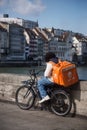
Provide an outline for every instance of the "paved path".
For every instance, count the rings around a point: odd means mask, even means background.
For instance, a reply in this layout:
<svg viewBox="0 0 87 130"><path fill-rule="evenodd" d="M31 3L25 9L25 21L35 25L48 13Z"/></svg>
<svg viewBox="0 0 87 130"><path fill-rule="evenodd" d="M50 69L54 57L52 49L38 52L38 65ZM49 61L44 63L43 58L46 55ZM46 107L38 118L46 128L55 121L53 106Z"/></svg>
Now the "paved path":
<svg viewBox="0 0 87 130"><path fill-rule="evenodd" d="M36 110L25 111L18 108L16 105L5 103L0 102L0 130L87 130L87 120L86 118L82 119L84 118L72 117L74 118L70 117L60 117L55 115L50 112L46 111Z"/></svg>

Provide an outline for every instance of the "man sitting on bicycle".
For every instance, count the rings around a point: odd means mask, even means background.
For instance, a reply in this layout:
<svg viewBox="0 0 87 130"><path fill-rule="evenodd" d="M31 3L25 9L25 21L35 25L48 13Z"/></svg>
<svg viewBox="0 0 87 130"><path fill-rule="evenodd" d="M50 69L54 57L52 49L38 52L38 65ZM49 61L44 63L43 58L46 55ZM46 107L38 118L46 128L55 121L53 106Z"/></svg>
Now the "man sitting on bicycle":
<svg viewBox="0 0 87 130"><path fill-rule="evenodd" d="M51 63L49 62L51 61L55 63L58 63L58 59L54 53L50 52L48 52L45 57L46 67L44 74L44 77L39 80L38 81L38 87L40 94L40 95L42 99L42 100L39 101L39 103L42 103L50 99L49 94L48 96L45 88L45 87L51 85L55 84L54 83L52 77L52 68L53 68Z"/></svg>

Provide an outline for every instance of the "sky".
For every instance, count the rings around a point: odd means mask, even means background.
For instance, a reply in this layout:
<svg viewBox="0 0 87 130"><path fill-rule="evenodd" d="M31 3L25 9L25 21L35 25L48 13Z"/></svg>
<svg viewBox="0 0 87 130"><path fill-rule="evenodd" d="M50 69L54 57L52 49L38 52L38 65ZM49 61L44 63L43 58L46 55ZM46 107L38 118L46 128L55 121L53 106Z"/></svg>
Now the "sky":
<svg viewBox="0 0 87 130"><path fill-rule="evenodd" d="M42 28L51 28L53 27L57 29L69 30L75 32L81 33L85 35L87 35L87 0L0 0L0 17L2 17L4 13L5 14L9 14L9 17L16 18L21 18L27 20L37 21L38 19L39 27Z"/></svg>

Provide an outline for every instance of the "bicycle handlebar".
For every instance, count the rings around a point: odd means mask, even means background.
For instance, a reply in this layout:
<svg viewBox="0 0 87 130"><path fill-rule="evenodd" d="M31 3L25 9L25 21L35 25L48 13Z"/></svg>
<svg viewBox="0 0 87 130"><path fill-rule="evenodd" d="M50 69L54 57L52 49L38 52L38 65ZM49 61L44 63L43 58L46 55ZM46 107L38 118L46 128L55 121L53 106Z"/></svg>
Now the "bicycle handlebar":
<svg viewBox="0 0 87 130"><path fill-rule="evenodd" d="M35 69L31 69L29 72L29 73L31 76L35 76L39 74L41 72L45 70L43 69L42 69L37 72L36 73Z"/></svg>

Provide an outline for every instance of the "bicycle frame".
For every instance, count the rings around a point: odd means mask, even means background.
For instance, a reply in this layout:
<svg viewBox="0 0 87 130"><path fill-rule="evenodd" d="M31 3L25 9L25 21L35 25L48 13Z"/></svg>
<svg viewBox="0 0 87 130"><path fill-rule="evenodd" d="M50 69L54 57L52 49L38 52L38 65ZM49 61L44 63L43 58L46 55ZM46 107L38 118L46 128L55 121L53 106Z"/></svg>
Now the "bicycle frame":
<svg viewBox="0 0 87 130"><path fill-rule="evenodd" d="M29 71L29 73L30 79L26 81L24 81L24 84L30 88L28 89L32 89L33 90L35 95L37 95L37 97L41 98L40 95L40 94L37 87L38 78L37 75L43 70L41 70L36 73L34 69L31 71Z"/></svg>
<svg viewBox="0 0 87 130"><path fill-rule="evenodd" d="M23 81L24 85L18 88L17 92L16 93L16 102L19 107L24 110L28 110L29 109L34 105L36 97L40 99L40 97L41 99L40 94L37 87L37 83L38 79L37 74L38 74L43 70L40 70L40 71L36 73L34 69L33 70L29 72L30 76L30 79L26 81ZM49 106L53 113L55 113L57 115L62 116L66 115L70 112L72 105L72 103L70 97L66 91L59 86L59 88L57 84L57 87L53 86L47 86L47 92L51 99L50 101L46 102L44 103L46 103L45 106L49 108Z"/></svg>
<svg viewBox="0 0 87 130"><path fill-rule="evenodd" d="M39 91L37 87L38 76L37 78L37 75L43 70L41 70L36 73L34 69L30 71L29 70L30 78L30 79L26 81L25 80L25 85L26 85L30 88L32 88L35 94L36 95L41 99ZM54 96L53 89L54 87L52 85L52 88L48 87L47 86L47 91L48 95L53 96ZM58 87L57 85L57 89L58 91Z"/></svg>

